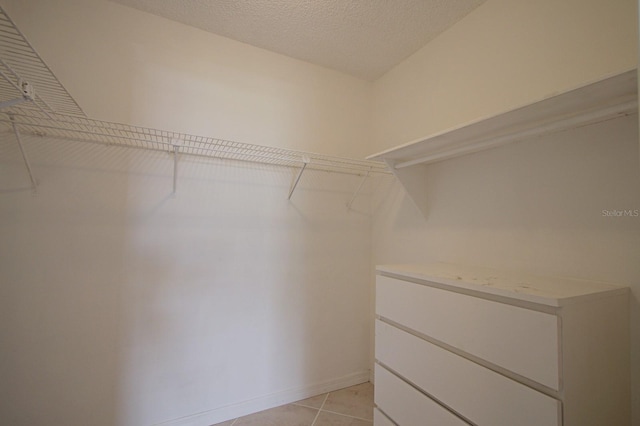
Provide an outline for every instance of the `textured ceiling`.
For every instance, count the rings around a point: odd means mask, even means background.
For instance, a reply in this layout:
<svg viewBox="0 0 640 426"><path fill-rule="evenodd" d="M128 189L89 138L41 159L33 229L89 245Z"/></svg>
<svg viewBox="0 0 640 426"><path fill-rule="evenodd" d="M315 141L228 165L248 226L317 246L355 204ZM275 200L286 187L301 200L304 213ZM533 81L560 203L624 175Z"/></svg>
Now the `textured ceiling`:
<svg viewBox="0 0 640 426"><path fill-rule="evenodd" d="M239 41L370 80L375 79L412 54L486 0L111 0L118 3L154 14Z"/></svg>

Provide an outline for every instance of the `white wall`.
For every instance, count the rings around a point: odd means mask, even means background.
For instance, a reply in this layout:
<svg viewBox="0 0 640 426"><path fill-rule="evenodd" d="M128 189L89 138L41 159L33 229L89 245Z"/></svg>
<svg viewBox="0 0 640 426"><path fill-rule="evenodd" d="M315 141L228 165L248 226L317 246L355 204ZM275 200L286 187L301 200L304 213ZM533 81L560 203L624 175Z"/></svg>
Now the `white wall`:
<svg viewBox="0 0 640 426"><path fill-rule="evenodd" d="M640 422L640 217L603 217L603 210L640 210L640 171L638 145L638 115L429 165L423 187L429 204L427 218L423 217L397 183L378 192L374 222L374 264L440 261L518 270L545 275L563 275L616 282L632 286L632 355L633 425ZM374 83L373 118L375 152L504 111L635 67L637 63L637 5L635 1L537 1L488 0L484 5Z"/></svg>
<svg viewBox="0 0 640 426"><path fill-rule="evenodd" d="M373 113L374 144L370 153L377 152L466 123L490 116L599 80L604 77L633 69L637 63L637 2L633 0L542 0L538 1L516 0L488 0L458 23L374 83Z"/></svg>
<svg viewBox="0 0 640 426"><path fill-rule="evenodd" d="M343 207L358 182L341 176L306 176L291 205L285 201L291 173L267 168L242 168L188 161L176 200L169 197L172 165L166 156L81 145L34 139L26 141L42 188L32 197L12 137L2 137L0 212L1 324L2 360L1 412L15 424L151 424L204 411L203 425L238 408L224 406L257 397L266 404L333 379L356 377L368 367L369 305L370 263L441 260L617 281L634 285L634 333L638 337L638 219L601 217L602 209L638 209L637 135L629 118L616 131L609 122L566 138L561 135L502 148L430 166L425 190L432 203L428 219L423 218L395 183L379 187L372 242L365 196L355 214ZM635 67L637 38L635 1L537 1L491 0L372 85L362 81L99 0L0 0L2 5L91 117L243 141L358 157ZM640 341L633 340L635 419L640 418Z"/></svg>
<svg viewBox="0 0 640 426"><path fill-rule="evenodd" d="M40 185L34 196L13 135L0 134L0 325L0 341L2 346L0 416L4 425L149 425L169 421L176 425L208 425L228 418L336 388L368 380L370 241L369 196L364 193L349 212L345 206L360 181L359 177L310 171L304 176L290 203L287 199L292 169L229 163L185 157L180 160L177 196L172 197L172 158L164 154L26 136L25 144Z"/></svg>
<svg viewBox="0 0 640 426"><path fill-rule="evenodd" d="M374 257L376 262L393 263L446 260L469 264L493 266L553 275L572 275L636 285L640 284L640 265L636 261L640 251L640 217L606 217L602 210L631 210L640 208L640 170L638 166L637 115L626 117L424 166L427 172L424 187L428 202L427 218L423 216L398 183L384 186L376 193L374 227Z"/></svg>
<svg viewBox="0 0 640 426"><path fill-rule="evenodd" d="M172 158L162 154L34 138L25 141L40 188L33 196L12 134L0 135L0 355L0 419L11 425L148 425L160 423L204 425L368 379L370 257L371 253L369 197L364 193L349 212L345 206L361 180L357 177L306 171L290 203L286 198L294 171L268 166L242 166L190 158L180 160L177 198L170 198ZM0 0L1 4L90 117L194 134L337 155L361 157L368 152L371 84L339 73L259 49L102 0Z"/></svg>
<svg viewBox="0 0 640 426"><path fill-rule="evenodd" d="M146 13L103 0L0 0L2 6L87 114L93 118L256 144L283 147L343 156L364 157L369 151L370 130L369 121L371 83L327 69L218 36Z"/></svg>

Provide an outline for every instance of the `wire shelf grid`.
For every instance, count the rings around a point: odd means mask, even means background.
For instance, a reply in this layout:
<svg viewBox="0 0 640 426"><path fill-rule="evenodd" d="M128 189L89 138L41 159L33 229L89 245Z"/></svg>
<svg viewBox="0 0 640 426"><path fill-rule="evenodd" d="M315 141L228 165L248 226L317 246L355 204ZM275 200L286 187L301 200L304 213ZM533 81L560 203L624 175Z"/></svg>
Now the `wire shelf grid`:
<svg viewBox="0 0 640 426"><path fill-rule="evenodd" d="M167 152L199 156L229 160L268 164L290 167L301 167L306 164L307 169L361 175L372 173L389 173L384 162L346 158L252 144L202 136L110 122L69 115L47 113L29 108L13 107L8 112L0 113L0 122L8 126L15 124L20 131L28 134L103 144Z"/></svg>
<svg viewBox="0 0 640 426"><path fill-rule="evenodd" d="M174 155L183 154L230 160L277 165L312 170L319 170L368 176L372 173L390 173L383 162L345 158L231 141L227 140L103 121L88 118L82 110L0 6L0 107L0 123L15 131L17 136L18 131L34 135L166 152ZM35 90L35 95L25 90L24 81Z"/></svg>
<svg viewBox="0 0 640 426"><path fill-rule="evenodd" d="M26 81L35 88L35 96L31 102L25 102L21 104L23 108L34 109L51 113L58 113L82 116L86 116L83 111L20 31L0 6L0 103L13 101L22 97L21 82Z"/></svg>

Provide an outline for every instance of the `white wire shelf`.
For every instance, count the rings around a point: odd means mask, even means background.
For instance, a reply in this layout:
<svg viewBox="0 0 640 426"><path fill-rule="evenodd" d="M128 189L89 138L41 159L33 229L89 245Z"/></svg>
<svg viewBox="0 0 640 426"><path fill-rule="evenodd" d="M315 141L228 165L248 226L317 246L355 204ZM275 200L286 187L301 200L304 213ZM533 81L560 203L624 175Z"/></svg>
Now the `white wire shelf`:
<svg viewBox="0 0 640 426"><path fill-rule="evenodd" d="M85 116L83 111L71 96L20 31L0 6L0 105L6 105L25 98L22 87L22 83L26 82L35 89L35 95L20 105L24 108L33 109L50 113L58 113Z"/></svg>
<svg viewBox="0 0 640 426"><path fill-rule="evenodd" d="M306 165L307 170L316 170L361 175L376 173L389 174L384 163L376 161L353 159L244 143L221 139L96 120L83 117L59 114L45 113L41 111L19 107L13 107L0 113L0 122L10 127L13 123L20 131L28 134L134 148L199 156L299 168Z"/></svg>
<svg viewBox="0 0 640 426"><path fill-rule="evenodd" d="M174 178L173 189L175 193L178 170L178 156L183 154L228 160L258 163L297 168L299 172L289 192L290 199L304 170L317 170L365 176L390 173L383 162L339 157L238 142L214 138L90 119L84 113L4 11L0 7L0 124L15 133L34 191L37 185L20 137L20 133L94 143L166 152L174 156ZM354 196L359 192L362 183Z"/></svg>

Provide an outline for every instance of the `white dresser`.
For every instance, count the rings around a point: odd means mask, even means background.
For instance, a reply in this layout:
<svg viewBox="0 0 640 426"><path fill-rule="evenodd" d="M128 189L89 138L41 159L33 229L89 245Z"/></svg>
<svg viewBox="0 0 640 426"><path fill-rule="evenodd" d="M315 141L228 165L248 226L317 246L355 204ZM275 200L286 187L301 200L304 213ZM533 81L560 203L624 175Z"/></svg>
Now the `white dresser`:
<svg viewBox="0 0 640 426"><path fill-rule="evenodd" d="M375 426L427 426L470 425L487 426L630 426L629 288L598 282L534 277L486 269L444 264L428 265L391 265L377 267L376 304Z"/></svg>

